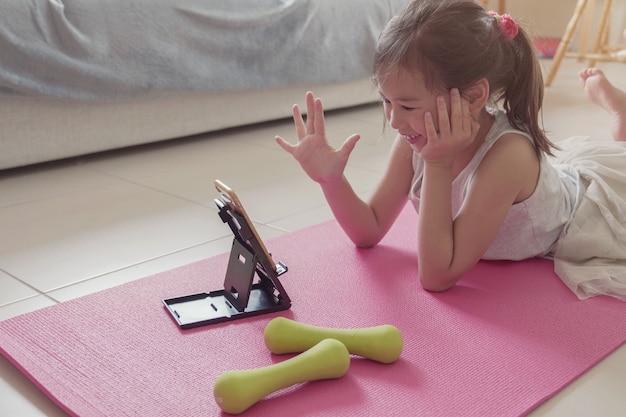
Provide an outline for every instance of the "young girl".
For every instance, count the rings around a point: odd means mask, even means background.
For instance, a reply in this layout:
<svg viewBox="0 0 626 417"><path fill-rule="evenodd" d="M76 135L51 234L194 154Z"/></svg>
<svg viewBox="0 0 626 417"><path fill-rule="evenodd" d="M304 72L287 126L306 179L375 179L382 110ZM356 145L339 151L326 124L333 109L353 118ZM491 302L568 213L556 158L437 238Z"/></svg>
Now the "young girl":
<svg viewBox="0 0 626 417"><path fill-rule="evenodd" d="M574 167L579 155L566 155L567 164L550 162L556 149L540 128L538 120L543 98L543 81L539 64L529 36L510 16L488 12L471 0L415 0L390 21L379 38L374 61L374 80L379 90L387 122L399 133L393 145L389 164L380 182L368 201L360 200L343 174L349 156L359 139L358 135L350 136L338 150L329 146L325 134L322 102L309 92L306 96L307 119L305 124L298 107L294 105L294 119L299 142L294 145L277 136L277 143L295 158L310 177L319 184L339 224L356 246L367 247L377 244L387 232L409 198L418 210L418 275L424 289L443 292L460 280L480 259L519 260L539 256L561 256L568 263L557 272L577 276L561 278L582 297L602 292L626 297L626 229L621 235L609 232L604 248L617 245L619 251L594 253L592 246L579 250L578 238L585 227L584 218L576 222L578 208L587 197L586 189L595 186ZM626 174L621 173L621 203L605 222L610 232L613 221L625 223ZM577 271L587 267L590 259L606 260L594 269L594 277L584 279L586 287L580 289ZM618 276L601 272L616 258L621 260ZM619 162L626 165L626 148L616 146L610 154L620 153ZM611 211L591 205L585 216ZM600 74L588 72L583 77L589 85ZM594 281L615 284L598 291ZM617 95L608 87L605 96ZM597 97L597 102L611 99Z"/></svg>

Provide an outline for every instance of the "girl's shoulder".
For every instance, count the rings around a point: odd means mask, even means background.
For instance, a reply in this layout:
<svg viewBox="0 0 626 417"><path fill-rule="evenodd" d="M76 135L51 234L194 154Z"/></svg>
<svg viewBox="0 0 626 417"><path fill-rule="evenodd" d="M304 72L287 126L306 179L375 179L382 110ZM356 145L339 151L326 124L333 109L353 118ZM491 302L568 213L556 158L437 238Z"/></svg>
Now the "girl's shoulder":
<svg viewBox="0 0 626 417"><path fill-rule="evenodd" d="M485 178L490 181L506 181L511 188L518 190L514 202L522 201L532 195L536 186L540 173L540 159L531 140L524 132L510 131L500 135L483 157L476 171L476 178Z"/></svg>
<svg viewBox="0 0 626 417"><path fill-rule="evenodd" d="M512 163L513 166L518 165L523 165L526 163L535 161L539 164L539 158L532 142L525 133L517 132L506 132L498 137L496 141L489 148L483 157L483 161L496 159Z"/></svg>

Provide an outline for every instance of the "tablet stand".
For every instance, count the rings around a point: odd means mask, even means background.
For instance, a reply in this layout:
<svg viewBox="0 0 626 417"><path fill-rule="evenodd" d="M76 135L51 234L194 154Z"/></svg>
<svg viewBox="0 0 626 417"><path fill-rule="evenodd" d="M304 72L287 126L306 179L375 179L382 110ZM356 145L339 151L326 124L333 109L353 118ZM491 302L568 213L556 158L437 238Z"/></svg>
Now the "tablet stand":
<svg viewBox="0 0 626 417"><path fill-rule="evenodd" d="M256 239L252 229L243 216L230 208L222 199L214 199L219 209L219 215L223 222L229 224L234 236L224 283L224 289L162 300L164 305L181 328L191 328L289 309L291 305L291 301L277 277L288 271L286 265L280 262L274 265L272 260L265 255L260 242ZM254 282L255 275L258 276L258 281Z"/></svg>

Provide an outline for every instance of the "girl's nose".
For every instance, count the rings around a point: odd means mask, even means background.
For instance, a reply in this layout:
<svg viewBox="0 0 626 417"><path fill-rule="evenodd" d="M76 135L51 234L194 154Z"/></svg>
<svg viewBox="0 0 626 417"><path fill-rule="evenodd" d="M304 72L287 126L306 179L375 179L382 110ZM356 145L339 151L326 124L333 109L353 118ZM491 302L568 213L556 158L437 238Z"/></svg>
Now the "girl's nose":
<svg viewBox="0 0 626 417"><path fill-rule="evenodd" d="M391 126L394 130L399 130L402 126L404 122L404 119L399 112L391 110L389 113L388 119Z"/></svg>

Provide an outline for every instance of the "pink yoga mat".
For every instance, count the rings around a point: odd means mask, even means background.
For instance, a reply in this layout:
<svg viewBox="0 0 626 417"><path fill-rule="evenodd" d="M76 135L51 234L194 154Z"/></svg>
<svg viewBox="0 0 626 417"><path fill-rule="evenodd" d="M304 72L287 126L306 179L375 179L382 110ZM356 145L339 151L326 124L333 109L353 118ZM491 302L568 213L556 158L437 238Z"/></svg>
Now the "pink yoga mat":
<svg viewBox="0 0 626 417"><path fill-rule="evenodd" d="M270 354L263 344L263 328L272 317L283 315L305 323L331 327L364 327L388 323L399 327L404 337L404 350L398 362L386 365L355 357L346 375L340 379L304 383L275 393L247 410L245 416L370 416L395 415L444 416L519 416L531 411L626 341L626 303L603 296L580 302L553 273L551 261L536 259L518 263L482 262L454 289L438 295L421 290L416 277L416 216L409 207L380 246L363 251L354 247L332 221L266 242L276 259L285 262L290 270L280 278L294 305L289 311L189 330L180 330L164 309L161 299L220 289L228 260L226 254L1 322L0 351L68 413L81 416L215 416L221 413L212 396L214 381L222 371L265 366L288 358Z"/></svg>

